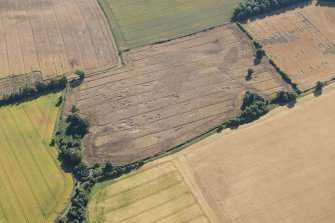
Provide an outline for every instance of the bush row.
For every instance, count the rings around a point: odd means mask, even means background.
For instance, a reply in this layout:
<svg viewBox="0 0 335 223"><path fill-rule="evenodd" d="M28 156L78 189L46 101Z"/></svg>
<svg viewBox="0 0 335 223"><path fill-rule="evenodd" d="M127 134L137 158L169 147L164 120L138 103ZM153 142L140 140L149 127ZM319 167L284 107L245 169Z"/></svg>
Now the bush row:
<svg viewBox="0 0 335 223"><path fill-rule="evenodd" d="M75 189L75 193L71 200L71 205L67 214L63 217L57 220L57 223L80 223L87 222L87 216L86 211L89 200L89 196L95 183L101 181L114 179L119 177L126 173L130 173L132 170L140 168L143 164L143 162L139 162L123 166L114 166L108 161L105 165L96 164L90 169L83 163L81 163L74 168L74 174L79 175L77 174L86 170L88 171L88 175L80 178L81 185Z"/></svg>
<svg viewBox="0 0 335 223"><path fill-rule="evenodd" d="M280 69L271 58L269 61L269 62L276 70L281 76L284 81L291 85L294 90L298 93L300 93L300 91L297 86L297 84L292 82L292 81L287 74Z"/></svg>
<svg viewBox="0 0 335 223"><path fill-rule="evenodd" d="M235 9L233 14L232 21L241 21L254 16L269 12L286 7L292 5L303 2L310 2L306 0L247 0L246 2L242 3L238 6Z"/></svg>
<svg viewBox="0 0 335 223"><path fill-rule="evenodd" d="M7 94L3 95L3 97L0 101L0 106L2 106L18 102L26 99L32 97L47 93L54 91L61 90L65 89L67 84L67 80L64 76L62 77L57 79L53 79L49 81L45 82L39 81L35 83L35 87L30 87L26 85L25 87L20 88L18 92L10 93L12 94Z"/></svg>

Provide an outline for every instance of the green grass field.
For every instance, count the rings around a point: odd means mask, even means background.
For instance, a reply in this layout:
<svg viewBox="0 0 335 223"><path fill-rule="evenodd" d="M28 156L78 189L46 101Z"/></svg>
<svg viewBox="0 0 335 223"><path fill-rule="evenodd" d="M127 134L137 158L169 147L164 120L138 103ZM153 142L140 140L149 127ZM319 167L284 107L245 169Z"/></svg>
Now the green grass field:
<svg viewBox="0 0 335 223"><path fill-rule="evenodd" d="M190 34L223 24L229 23L231 17L234 9L241 0L150 0L99 0L100 3L109 21L112 31L121 50L124 50L146 45L157 42L172 39Z"/></svg>
<svg viewBox="0 0 335 223"><path fill-rule="evenodd" d="M115 181L107 181L96 185L92 192L88 208L89 222L92 223L104 222L113 223L147 223L158 222L167 223L172 222L176 223L191 222L195 222L204 223L209 222L208 217L201 207L192 191L185 182L182 176L172 162L167 162L160 165L142 170L135 171Z"/></svg>
<svg viewBox="0 0 335 223"><path fill-rule="evenodd" d="M53 222L59 213L64 207L71 194L73 183L71 175L63 172L57 159L57 150L49 146L58 112L56 105L60 93L43 96L34 100L17 105L9 106L0 108L0 182L1 186L0 193L0 222L29 222L33 223L40 222Z"/></svg>

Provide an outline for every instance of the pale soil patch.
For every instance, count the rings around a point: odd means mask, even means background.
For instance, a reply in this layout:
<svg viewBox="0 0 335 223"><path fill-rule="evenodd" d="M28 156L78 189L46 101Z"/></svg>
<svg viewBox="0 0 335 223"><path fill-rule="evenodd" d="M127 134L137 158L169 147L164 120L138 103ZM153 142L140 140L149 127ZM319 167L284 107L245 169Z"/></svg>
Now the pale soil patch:
<svg viewBox="0 0 335 223"><path fill-rule="evenodd" d="M41 71L44 79L46 79L72 72L77 69L80 69L88 71L113 67L116 63L116 57L108 31L107 27L99 10L97 3L93 0L51 0L47 1L33 0L4 0L0 4L0 78L22 74L29 73L33 71Z"/></svg>
<svg viewBox="0 0 335 223"><path fill-rule="evenodd" d="M258 223L289 222L293 223L300 222L308 223L321 222L331 223L335 221L335 171L335 139L333 135L335 128L335 120L332 116L335 112L335 85L325 88L322 96L309 95L299 100L294 108L282 107L277 108L259 120L249 124L241 126L236 130L225 130L221 133L213 135L176 154L155 161L144 166L139 172L142 174L148 171L156 170L160 172L172 171L167 169L160 171L168 163L174 163L175 168L199 203L210 222L253 222ZM118 184L131 185L137 181L134 176L142 176L136 172L112 182L105 182L103 187L99 184L94 190L96 191L90 204L89 214L90 218L94 217L92 210L93 204L99 207L105 203L94 203L98 194L101 201L107 196L102 191L117 189ZM156 213L163 212L165 208L156 207ZM197 218L188 222L202 222L203 218ZM108 202L120 202L119 196L117 200L111 198ZM178 222L170 218L165 218L166 222ZM131 206L127 206L130 208L128 213L135 211ZM116 216L121 213L115 212ZM99 213L103 216L103 212Z"/></svg>
<svg viewBox="0 0 335 223"><path fill-rule="evenodd" d="M132 50L124 54L127 64L126 68L90 77L81 85L79 91L69 94L69 98L75 94L80 112L91 120L93 127L90 134L85 140L85 149L84 156L87 161L101 162L111 159L114 163L121 164L132 162L166 150L186 141L215 126L237 115L240 110L239 98L247 89L256 92L268 99L274 96L277 91L290 89L267 63L254 64L249 42L235 25L229 25L195 35L161 44L144 47ZM253 68L255 72L251 80L246 82L245 78L248 68Z"/></svg>
<svg viewBox="0 0 335 223"><path fill-rule="evenodd" d="M263 19L257 19L246 24L245 27L253 36L263 44L266 52L283 71L289 75L293 82L297 83L302 90L308 89L315 86L315 83L320 80L325 81L335 77L335 32L333 28L335 19L335 3L320 2L318 6L314 1L312 5L273 15L267 16Z"/></svg>

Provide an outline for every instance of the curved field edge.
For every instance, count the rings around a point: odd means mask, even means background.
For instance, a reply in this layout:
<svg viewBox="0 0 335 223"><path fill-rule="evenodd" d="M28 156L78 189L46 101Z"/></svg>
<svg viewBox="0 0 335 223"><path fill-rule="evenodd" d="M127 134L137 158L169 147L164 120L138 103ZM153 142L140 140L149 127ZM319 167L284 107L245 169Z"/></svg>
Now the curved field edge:
<svg viewBox="0 0 335 223"><path fill-rule="evenodd" d="M334 180L334 175L331 171L334 164L334 150L331 143L327 140L331 134L326 125L332 126L331 116L323 114L330 114L335 110L331 98L335 93L335 86L333 85L325 88L320 96L316 97L311 94L298 100L297 104L293 108L279 107L257 121L243 126L236 130L226 130L222 133L214 135L174 155L158 160L146 165L140 170L115 180L99 183L94 188L90 200L88 211L91 222L103 222L104 218L98 203L106 199L107 194L106 188L113 187L110 195L117 196L112 202L119 202L119 198L120 183L144 171L148 171L148 167L161 166L168 162L173 162L183 174L192 176L211 208L223 222L234 222L246 220L257 222L269 219L276 221L282 218L296 222L314 222L321 218L327 222L334 222L334 216L332 212L334 203L333 188L329 186ZM291 204L299 202L299 205L291 206L278 214L277 210L281 208L283 199L289 199L286 203ZM284 183L300 185L281 188ZM295 130L281 131L291 125ZM301 206L311 211L307 212L300 212ZM133 187L138 179L127 184ZM257 134L264 138L261 145ZM297 137L291 134L295 131L299 132ZM303 136L308 142L300 141ZM254 205L263 207L256 210ZM284 136L288 142L282 142ZM237 206L232 206L232 202L236 202ZM270 143L265 146L263 141ZM301 120L308 120L302 124ZM302 199L295 199L298 195ZM265 175L256 175L261 172ZM266 134L271 138L267 140ZM320 120L314 118L320 116ZM305 131L299 131L302 127ZM262 129L259 133L256 129ZM91 217L92 213L96 215ZM115 184L119 184L117 188Z"/></svg>
<svg viewBox="0 0 335 223"><path fill-rule="evenodd" d="M56 149L49 146L59 109L55 106L61 93L56 93L43 96L34 100L15 105L3 107L0 110L1 129L0 133L1 143L1 175L2 184L4 189L0 195L1 200L5 200L8 202L0 202L3 215L4 222L53 222L62 210L70 196L73 184L71 175L64 173L57 158L58 154Z"/></svg>

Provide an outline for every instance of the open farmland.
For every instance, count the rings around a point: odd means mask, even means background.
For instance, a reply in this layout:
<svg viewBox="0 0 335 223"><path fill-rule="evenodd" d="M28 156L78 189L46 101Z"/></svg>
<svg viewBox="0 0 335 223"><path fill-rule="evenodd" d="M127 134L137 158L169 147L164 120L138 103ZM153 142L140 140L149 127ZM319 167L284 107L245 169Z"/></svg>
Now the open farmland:
<svg viewBox="0 0 335 223"><path fill-rule="evenodd" d="M88 71L112 67L117 63L113 46L104 20L95 1L93 0L26 0L5 0L0 2L0 78L27 73L34 71L41 71L44 79L50 78L67 73L72 72L76 69L80 69Z"/></svg>
<svg viewBox="0 0 335 223"><path fill-rule="evenodd" d="M320 80L323 81L329 80L335 77L335 30L330 27L334 27L335 16L334 3L327 3L323 2L318 5L314 2L312 5L301 8L293 9L282 13L278 13L248 23L244 26L253 36L263 44L266 52L283 71L303 90L305 90L315 86L315 83Z"/></svg>
<svg viewBox="0 0 335 223"><path fill-rule="evenodd" d="M136 187L142 191L156 192L150 187L157 181L151 181L158 175L150 174L155 167L160 176L172 171L165 167L167 163L173 163L177 171L196 198L211 222L221 222L233 223L242 222L268 223L277 222L297 222L312 223L316 222L331 223L335 221L335 171L335 139L333 135L335 128L335 120L333 116L335 109L335 86L328 86L320 97L309 95L299 100L293 108L279 107L257 121L240 127L236 130L225 130L221 133L213 135L202 141L176 154L155 161L144 166L143 173L126 176L108 183L98 184L89 204L89 215L90 219L112 222L126 222L119 218L107 218L110 216L122 216L125 209L130 213L137 213L143 217L149 212L149 217L137 222L182 222L186 215L179 216L179 212L160 221L155 221L151 219L154 215L174 208L175 203L167 203L168 206L157 206L154 210L138 208L133 201L137 198L144 207L150 206L152 202L151 198L142 197L140 192L136 193ZM107 210L117 204L125 204L123 208L113 210L113 215ZM122 191L118 196L113 194Z"/></svg>
<svg viewBox="0 0 335 223"><path fill-rule="evenodd" d="M236 0L149 0L139 0L135 1L131 0L99 0L100 4L103 8L109 20L111 28L116 38L119 47L123 50L146 45L156 42L163 41L180 37L207 29L216 26L229 23L234 9L240 1Z"/></svg>
<svg viewBox="0 0 335 223"><path fill-rule="evenodd" d="M143 47L125 53L127 65L125 69L89 77L75 92L80 113L90 118L92 125L91 134L84 139L85 145L84 157L86 161L100 162L111 159L114 163L122 164L132 162L155 154L168 149L186 141L209 129L230 119L239 113L240 108L239 100L247 89L258 93L268 99L273 96L277 91L288 88L268 64L262 63L255 66L253 60L251 49L248 41L235 25L230 25L206 32L162 44ZM253 68L255 72L251 80L246 82L245 78L248 68Z"/></svg>
<svg viewBox="0 0 335 223"><path fill-rule="evenodd" d="M8 106L0 108L0 181L1 185L0 196L0 222L53 222L65 205L70 196L73 184L71 175L63 172L57 159L57 153L56 149L49 146L58 112L56 105L60 93L40 97L35 100L23 103L19 105Z"/></svg>
<svg viewBox="0 0 335 223"><path fill-rule="evenodd" d="M170 161L157 167L147 168L144 170L138 171L114 183L110 181L101 184L94 188L92 195L92 200L88 208L89 218L89 222L93 223L100 222L120 222L135 223L139 222L143 223L148 222L167 222L182 223L189 222L204 223L209 222L207 215L204 211L195 195L193 194L174 164Z"/></svg>

